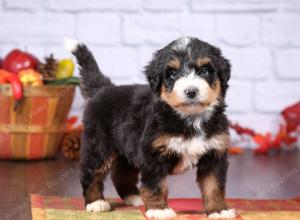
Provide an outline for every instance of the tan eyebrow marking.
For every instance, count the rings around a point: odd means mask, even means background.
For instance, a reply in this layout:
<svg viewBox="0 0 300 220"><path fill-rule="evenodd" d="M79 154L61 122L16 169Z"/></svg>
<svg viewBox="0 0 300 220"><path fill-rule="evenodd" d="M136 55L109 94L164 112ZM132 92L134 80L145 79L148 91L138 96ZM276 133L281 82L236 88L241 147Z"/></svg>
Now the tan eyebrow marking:
<svg viewBox="0 0 300 220"><path fill-rule="evenodd" d="M172 59L172 60L168 62L167 66L171 68L178 69L176 70L180 69L180 61L176 58Z"/></svg>
<svg viewBox="0 0 300 220"><path fill-rule="evenodd" d="M198 58L196 63L198 67L200 67L211 62L211 59L207 57L200 57L202 58Z"/></svg>

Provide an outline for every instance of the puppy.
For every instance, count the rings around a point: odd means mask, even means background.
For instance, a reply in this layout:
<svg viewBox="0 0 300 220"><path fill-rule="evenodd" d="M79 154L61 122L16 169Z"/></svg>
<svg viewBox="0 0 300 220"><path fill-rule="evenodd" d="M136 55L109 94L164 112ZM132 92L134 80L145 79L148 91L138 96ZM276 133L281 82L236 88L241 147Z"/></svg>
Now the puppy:
<svg viewBox="0 0 300 220"><path fill-rule="evenodd" d="M227 157L227 150L229 143L228 121L224 112L226 107L224 100L230 76L230 65L228 60L223 57L219 49L196 38L186 37L174 41L155 53L152 60L145 68L145 75L150 85L130 85L116 86L100 71L92 54L84 44L78 44L68 41L67 45L77 59L80 69L82 93L87 100L83 119L84 127L81 160L81 182L87 211L93 212L110 210L110 205L103 197L103 182L107 174L111 171L112 180L119 195L127 204L137 206L144 203L147 217L160 219L171 218L177 215L168 205L167 199L168 191L166 181L168 175L181 173L192 167L197 167L197 183L202 193L205 211L210 218L231 218L236 216L235 211L228 208L224 200L226 176L228 164ZM141 177L141 186L138 190L139 173ZM117 58L115 65L119 65Z"/></svg>

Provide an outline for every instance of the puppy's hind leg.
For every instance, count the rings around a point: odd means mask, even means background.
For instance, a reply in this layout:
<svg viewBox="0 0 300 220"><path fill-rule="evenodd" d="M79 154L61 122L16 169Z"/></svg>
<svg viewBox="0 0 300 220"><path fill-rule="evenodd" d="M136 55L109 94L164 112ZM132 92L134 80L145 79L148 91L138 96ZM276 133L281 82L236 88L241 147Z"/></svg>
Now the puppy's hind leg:
<svg viewBox="0 0 300 220"><path fill-rule="evenodd" d="M103 150L101 153L89 147L89 149L82 155L81 168L81 183L83 190L83 194L87 211L93 212L102 211L108 211L111 209L109 203L104 199L103 192L103 182L113 163L116 157L116 153L112 151L107 151Z"/></svg>
<svg viewBox="0 0 300 220"><path fill-rule="evenodd" d="M138 206L143 205L143 203L142 199L139 194L139 189L138 191L137 184L139 179L138 177L139 171L134 167L129 164L126 158L119 156L116 160L113 166L111 176L112 180L119 195L124 201L127 205Z"/></svg>

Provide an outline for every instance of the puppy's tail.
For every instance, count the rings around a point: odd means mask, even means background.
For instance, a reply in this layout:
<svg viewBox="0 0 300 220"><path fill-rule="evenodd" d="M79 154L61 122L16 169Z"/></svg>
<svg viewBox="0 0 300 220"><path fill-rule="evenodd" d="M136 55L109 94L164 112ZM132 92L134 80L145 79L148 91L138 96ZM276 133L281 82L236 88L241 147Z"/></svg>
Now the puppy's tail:
<svg viewBox="0 0 300 220"><path fill-rule="evenodd" d="M81 85L81 90L83 95L86 99L90 98L102 87L109 86L113 85L113 84L110 79L104 76L100 70L94 57L92 53L87 47L85 44L79 43L76 40L72 39L66 39L64 40L65 48L68 50L75 56L80 67Z"/></svg>

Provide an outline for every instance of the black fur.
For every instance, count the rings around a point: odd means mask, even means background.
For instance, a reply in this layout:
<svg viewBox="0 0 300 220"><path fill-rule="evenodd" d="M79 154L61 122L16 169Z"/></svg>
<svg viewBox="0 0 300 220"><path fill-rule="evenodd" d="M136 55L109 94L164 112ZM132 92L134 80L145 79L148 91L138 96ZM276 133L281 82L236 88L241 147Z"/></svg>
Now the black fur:
<svg viewBox="0 0 300 220"><path fill-rule="evenodd" d="M216 134L228 131L228 121L224 113L225 107L224 99L228 85L227 83L230 77L230 66L228 60L222 56L220 50L193 37L189 45L192 50L190 56L186 56L186 51L174 50L175 41L155 53L151 62L146 67L145 73L150 85L136 85L114 86L100 71L93 56L85 45L79 45L74 53L81 68L80 73L82 77L83 91L88 100L84 113L83 123L84 125L83 144L81 158L81 180L84 197L97 171L114 152L129 164L140 172L142 184L155 194L159 194L161 189L159 183L169 174L180 159L181 155L173 154L163 157L160 152L152 146L154 139L165 133L190 138L196 135L202 135L208 138ZM207 66L214 74L213 79L209 77L211 83L217 79L221 80L221 101L215 108L210 117L202 121L202 128L200 132L186 121L193 120L199 115L191 115L183 118L169 105L160 98L160 87L165 84L172 91L172 86L168 85L166 63L175 57L192 67L197 57L209 57L212 61L212 66ZM212 151L199 158L198 169L198 176L205 175L202 173L213 171L217 175L222 187L225 186L227 163L227 153L216 153ZM123 191L119 194L124 198L127 194Z"/></svg>
<svg viewBox="0 0 300 220"><path fill-rule="evenodd" d="M99 88L113 85L110 79L104 76L100 70L95 59L93 55L86 46L87 45L80 44L73 53L77 59L78 63L80 67L81 83L81 89L82 93L85 98L90 98L96 93Z"/></svg>

